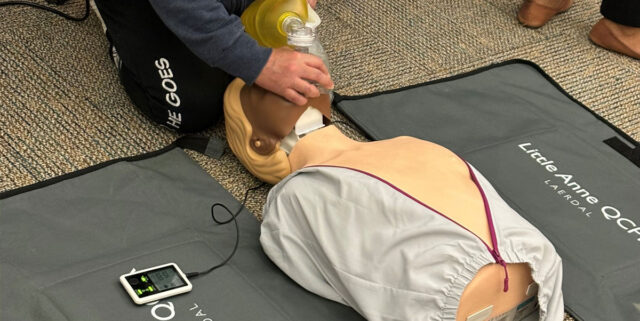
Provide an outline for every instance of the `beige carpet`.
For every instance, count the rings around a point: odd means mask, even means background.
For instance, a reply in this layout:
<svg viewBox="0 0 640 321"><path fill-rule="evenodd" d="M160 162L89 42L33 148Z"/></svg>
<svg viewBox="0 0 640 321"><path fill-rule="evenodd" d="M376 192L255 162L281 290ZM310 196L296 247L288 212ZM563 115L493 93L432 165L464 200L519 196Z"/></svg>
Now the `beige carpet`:
<svg viewBox="0 0 640 321"><path fill-rule="evenodd" d="M467 71L493 63L515 58L528 59L538 64L573 96L636 139L640 139L640 62L596 47L587 38L588 30L599 18L599 1L579 0L568 12L557 17L544 27L534 30L521 27L515 18L519 0L394 0L365 0L361 1L319 0L319 11L323 21L320 35L330 59L337 93L346 94L361 94L419 83ZM114 67L107 57L107 45L99 22L93 14L86 22L74 23L35 9L18 7L0 7L0 192L31 184L109 160L159 149L175 139L175 134L150 123L134 109L118 81ZM239 198L247 188L259 184L228 152L220 161L190 153L209 173ZM269 187L265 187L250 197L249 208L259 217ZM81 15L84 1L73 0L60 8L74 15ZM206 133L223 135L222 127L218 125Z"/></svg>

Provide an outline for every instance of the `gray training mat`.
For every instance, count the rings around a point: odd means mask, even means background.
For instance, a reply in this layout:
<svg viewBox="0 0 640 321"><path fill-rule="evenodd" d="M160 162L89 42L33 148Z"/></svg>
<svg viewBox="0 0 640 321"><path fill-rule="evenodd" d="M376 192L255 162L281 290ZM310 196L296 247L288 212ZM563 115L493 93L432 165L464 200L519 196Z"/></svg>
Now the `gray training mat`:
<svg viewBox="0 0 640 321"><path fill-rule="evenodd" d="M563 260L563 289L566 309L580 320L627 321L640 319L640 167L640 148L635 141L592 113L565 92L536 65L525 61L511 61L459 76L392 91L354 97L336 96L335 105L376 141L403 135L413 136L440 144L454 151L481 171L509 204L542 232L554 245Z"/></svg>
<svg viewBox="0 0 640 321"><path fill-rule="evenodd" d="M119 283L119 276L129 272L171 262L177 263L185 273L205 270L222 261L232 250L235 240L235 229L232 223L220 226L212 222L209 209L214 202L221 202L234 211L241 205L180 149L172 149L151 158L137 161L121 161L102 168L86 171L22 190L3 194L0 203L0 321L25 320L43 321L138 320L231 321L364 320L350 308L319 297L301 288L280 271L264 254L259 243L259 223L246 209L237 217L241 229L239 250L228 264L208 274L193 279L193 292L163 300L155 305L136 306ZM230 217L223 211L219 211L216 217L222 221Z"/></svg>

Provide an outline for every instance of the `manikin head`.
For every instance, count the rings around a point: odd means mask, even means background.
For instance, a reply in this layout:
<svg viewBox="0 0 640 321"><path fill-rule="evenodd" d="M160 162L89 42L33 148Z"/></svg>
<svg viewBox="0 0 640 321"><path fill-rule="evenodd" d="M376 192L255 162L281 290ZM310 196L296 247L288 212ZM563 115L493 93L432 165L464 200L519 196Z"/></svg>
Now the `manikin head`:
<svg viewBox="0 0 640 321"><path fill-rule="evenodd" d="M331 112L330 98L326 94L310 99L306 105L300 106L291 103L285 99L258 86L248 86L240 79L236 79L230 83L225 93L224 100L225 123L227 140L233 152L247 169L254 175L265 182L275 184L291 173L291 167L287 155L295 141L305 133L319 127L313 124L313 118L321 116L324 124L328 124ZM314 116L314 112L319 114Z"/></svg>

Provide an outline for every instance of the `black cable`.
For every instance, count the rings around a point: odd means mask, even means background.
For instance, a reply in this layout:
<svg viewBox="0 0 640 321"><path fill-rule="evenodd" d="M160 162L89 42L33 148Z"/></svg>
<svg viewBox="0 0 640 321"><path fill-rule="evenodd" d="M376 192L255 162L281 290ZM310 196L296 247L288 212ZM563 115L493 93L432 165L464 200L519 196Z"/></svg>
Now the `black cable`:
<svg viewBox="0 0 640 321"><path fill-rule="evenodd" d="M236 240L232 251L225 260L218 264L212 267L207 270L200 272L191 272L186 274L187 278L192 279L197 277L208 273L226 264L235 254L238 248L239 244L239 235L240 237L239 227L237 221L237 217L244 207L248 198L249 192L256 190L266 185L264 182L259 185L246 190L243 201L237 211L233 214L225 204L219 203L214 203L211 207L211 216L214 222L220 225L223 225L233 221L235 226L236 232ZM216 218L214 209L217 205L225 209L230 216L232 217L225 221L221 221Z"/></svg>
<svg viewBox="0 0 640 321"><path fill-rule="evenodd" d="M77 17L71 16L63 12L47 6L41 4L25 1L10 1L0 2L0 7L4 6L15 5L29 6L32 7L53 13L66 19L74 21L83 21L88 18L90 11L90 7L89 0L85 0L85 12L81 17Z"/></svg>

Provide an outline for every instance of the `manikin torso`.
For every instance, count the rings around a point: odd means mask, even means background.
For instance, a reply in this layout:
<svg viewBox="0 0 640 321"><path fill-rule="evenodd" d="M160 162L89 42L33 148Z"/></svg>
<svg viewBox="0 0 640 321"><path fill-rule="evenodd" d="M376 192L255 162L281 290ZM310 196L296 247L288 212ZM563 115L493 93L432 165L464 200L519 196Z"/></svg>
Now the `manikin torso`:
<svg viewBox="0 0 640 321"><path fill-rule="evenodd" d="M469 169L464 161L448 149L430 142L409 137L404 137L372 142L359 142L349 139L333 126L327 126L306 135L297 142L288 157L291 172L308 166L319 165L338 166L360 170L378 176L461 225L479 237L487 244L493 244L481 194L470 175ZM506 272L500 264L489 264L481 268L462 293L457 313L456 320L464 321L469 316L488 307L494 306L490 317L497 316L512 309L532 295L526 295L527 288L533 281L528 264L507 264L509 279L509 288L507 292L502 291ZM290 123L284 129L277 117L269 116L274 110L285 111L299 108L278 97L259 88L243 86L242 92L237 88L238 96L242 96L242 105L239 97L232 102L230 94L226 99L227 108L235 108L237 112L234 117L247 117L241 121L250 125L246 128L259 126L263 132L278 133L267 137L283 137L292 128ZM255 138L241 140L247 146L239 146L246 150L255 149ZM228 128L227 135L231 136Z"/></svg>
<svg viewBox="0 0 640 321"><path fill-rule="evenodd" d="M317 165L330 165L358 169L375 175L387 181L460 224L468 229L490 245L491 239L487 219L484 213L484 205L480 192L472 180L467 166L462 159L446 148L430 142L410 137L399 137L387 140L372 142L359 142L349 139L332 125L308 134L295 145L289 157L292 171L308 166ZM506 312L526 299L526 288L533 282L530 268L525 264L508 264L509 280L509 290L503 293L504 268L497 264L489 264L482 268L463 292L457 314L457 320L466 320L467 317L493 304L492 317Z"/></svg>

